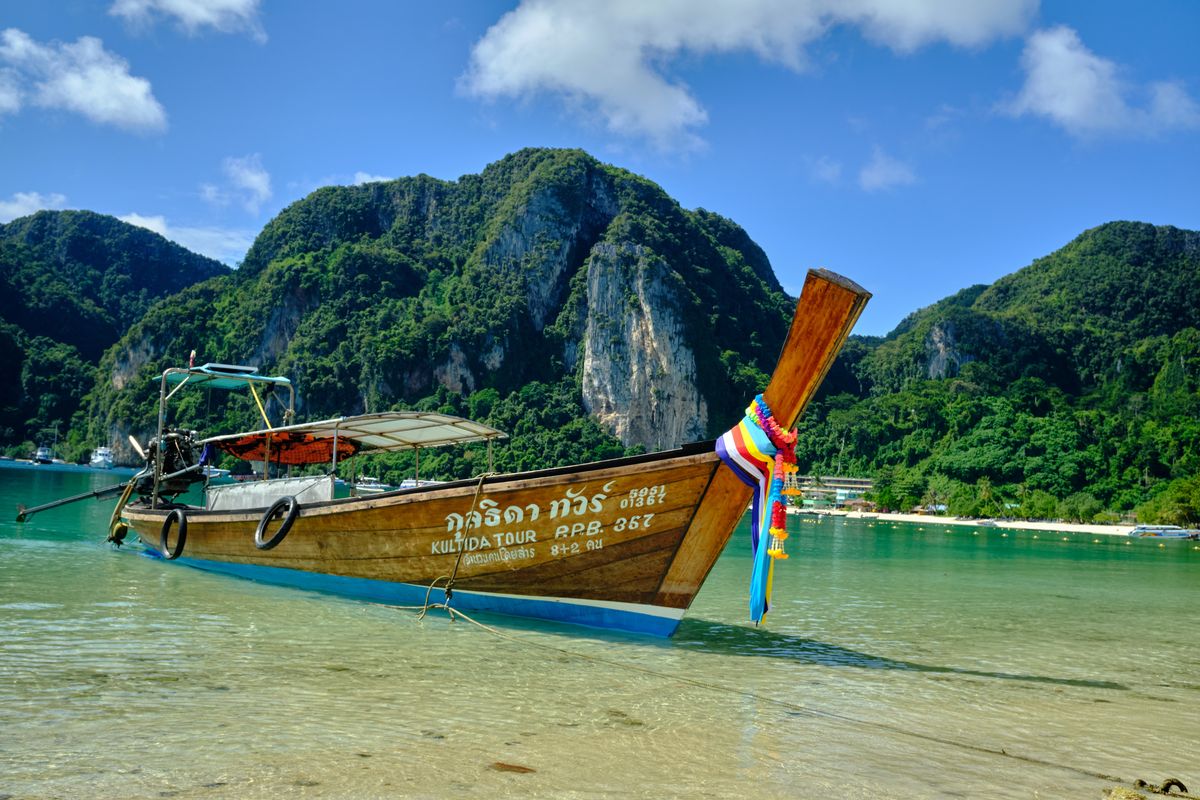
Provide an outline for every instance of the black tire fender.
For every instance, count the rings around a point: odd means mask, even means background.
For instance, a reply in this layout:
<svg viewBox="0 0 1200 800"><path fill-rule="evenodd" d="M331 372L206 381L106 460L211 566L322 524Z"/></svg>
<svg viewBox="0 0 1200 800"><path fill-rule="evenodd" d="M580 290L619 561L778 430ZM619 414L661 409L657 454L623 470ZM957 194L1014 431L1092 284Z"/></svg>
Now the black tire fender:
<svg viewBox="0 0 1200 800"><path fill-rule="evenodd" d="M181 555L185 547L187 532L187 518L183 509L176 508L169 512L163 522L160 534L160 553L165 560L174 560ZM168 535L172 524L178 524L177 541L174 550L168 548Z"/></svg>
<svg viewBox="0 0 1200 800"><path fill-rule="evenodd" d="M300 507L294 496L285 496L276 500L264 513L259 522L255 532L255 546L260 550L271 550L281 543L288 533L299 513ZM269 522L282 511L285 515L280 527L270 539L264 540Z"/></svg>

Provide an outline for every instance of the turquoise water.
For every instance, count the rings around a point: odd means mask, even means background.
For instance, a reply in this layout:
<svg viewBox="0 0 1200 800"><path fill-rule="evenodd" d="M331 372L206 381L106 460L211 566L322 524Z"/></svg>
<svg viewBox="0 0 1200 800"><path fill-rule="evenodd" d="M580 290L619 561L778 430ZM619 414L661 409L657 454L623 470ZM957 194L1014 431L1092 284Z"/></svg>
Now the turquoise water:
<svg viewBox="0 0 1200 800"><path fill-rule="evenodd" d="M0 556L0 798L123 798L414 797L1096 798L1115 780L1181 778L1195 793L1200 783L1200 556L1197 543L1054 534L794 518L788 559L777 571L774 607L763 630L745 622L749 551L746 533L739 530L673 640L660 641L496 618L484 619L496 632L460 621L212 575L115 550L102 543L111 502L88 501L14 524L16 503L31 505L113 483L114 475L5 467L1 471Z"/></svg>

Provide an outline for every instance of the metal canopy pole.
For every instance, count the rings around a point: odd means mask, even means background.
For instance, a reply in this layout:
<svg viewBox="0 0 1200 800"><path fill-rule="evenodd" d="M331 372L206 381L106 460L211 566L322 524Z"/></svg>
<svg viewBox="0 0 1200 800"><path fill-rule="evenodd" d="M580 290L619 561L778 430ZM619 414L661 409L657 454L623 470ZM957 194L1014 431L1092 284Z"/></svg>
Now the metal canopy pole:
<svg viewBox="0 0 1200 800"><path fill-rule="evenodd" d="M162 438L165 424L167 375L170 370L165 370L161 376L160 399L160 405L157 426L157 439L154 457L154 478L151 502L151 508L157 508L158 495L162 473Z"/></svg>

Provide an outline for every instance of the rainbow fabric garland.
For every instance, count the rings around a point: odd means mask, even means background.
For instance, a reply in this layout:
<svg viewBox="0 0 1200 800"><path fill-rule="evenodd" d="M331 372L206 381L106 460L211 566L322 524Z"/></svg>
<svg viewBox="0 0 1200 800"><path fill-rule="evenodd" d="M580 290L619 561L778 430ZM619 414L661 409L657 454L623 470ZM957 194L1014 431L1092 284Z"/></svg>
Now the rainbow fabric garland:
<svg viewBox="0 0 1200 800"><path fill-rule="evenodd" d="M741 481L756 490L753 497L751 538L754 563L750 588L750 614L752 622L761 623L769 604L774 561L788 556L784 551L787 517L783 494L786 474L797 471L795 454L796 432L783 430L775 420L763 397L760 393L746 410L746 415L740 423L717 440L716 452Z"/></svg>

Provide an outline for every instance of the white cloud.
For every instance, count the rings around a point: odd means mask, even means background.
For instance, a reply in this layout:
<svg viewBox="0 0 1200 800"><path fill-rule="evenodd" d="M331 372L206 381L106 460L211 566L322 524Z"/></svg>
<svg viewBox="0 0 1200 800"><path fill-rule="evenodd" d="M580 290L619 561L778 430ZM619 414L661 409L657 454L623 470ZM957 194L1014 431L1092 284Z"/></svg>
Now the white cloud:
<svg viewBox="0 0 1200 800"><path fill-rule="evenodd" d="M1187 93L1183 86L1174 82L1158 82L1150 85L1151 99L1148 115L1152 123L1162 128L1190 129L1200 127L1200 106Z"/></svg>
<svg viewBox="0 0 1200 800"><path fill-rule="evenodd" d="M942 104L936 111L925 118L925 127L927 131L933 132L947 128L964 116L964 112L960 109L948 104Z"/></svg>
<svg viewBox="0 0 1200 800"><path fill-rule="evenodd" d="M46 195L36 192L17 192L8 201L0 200L0 223L6 223L14 219L32 214L40 210L62 208L65 204L67 199L63 194L53 193Z"/></svg>
<svg viewBox="0 0 1200 800"><path fill-rule="evenodd" d="M118 219L130 224L150 230L164 237L168 238L168 229L165 217L161 215L150 216L146 216L136 213L130 213L130 214L119 216Z"/></svg>
<svg viewBox="0 0 1200 800"><path fill-rule="evenodd" d="M118 217L125 222L148 229L194 252L202 254L231 266L236 266L243 258L253 241L254 235L251 231L208 227L171 227L163 215L146 216L136 213Z"/></svg>
<svg viewBox="0 0 1200 800"><path fill-rule="evenodd" d="M910 165L889 156L880 148L876 147L870 160L859 172L859 185L865 191L871 192L885 190L900 186L913 184L916 180L915 172Z"/></svg>
<svg viewBox="0 0 1200 800"><path fill-rule="evenodd" d="M1038 0L979 0L969 3L953 0L766 0L748 4L742 0L655 0L611 0L601 3L572 0L525 0L491 27L473 49L471 63L459 82L463 91L483 98L528 97L543 91L560 95L570 102L597 108L611 131L625 135L646 136L662 144L695 138L691 131L707 121L707 113L685 85L662 74L672 59L687 53L698 55L744 51L797 70L805 65L805 47L836 25L858 26L872 40L904 53L930 42L945 41L958 46L978 46L996 37L1022 32Z"/></svg>
<svg viewBox="0 0 1200 800"><path fill-rule="evenodd" d="M1028 114L1046 117L1071 135L1085 137L1109 134L1153 135L1164 130L1200 127L1200 108L1180 84L1167 82L1151 83L1142 91L1122 79L1119 65L1097 55L1085 46L1075 30L1065 26L1036 31L1029 37L1022 55L1021 64L1026 73L1025 83L1017 97L1003 108L1015 117ZM1141 92L1150 95L1143 106L1132 105L1129 98Z"/></svg>
<svg viewBox="0 0 1200 800"><path fill-rule="evenodd" d="M362 171L358 171L354 173L353 181L353 185L361 185L366 183L391 181L394 178L379 175L375 175Z"/></svg>
<svg viewBox="0 0 1200 800"><path fill-rule="evenodd" d="M96 122L136 131L162 131L168 126L165 111L154 96L148 80L130 74L128 62L104 49L102 40L92 37L82 37L72 44L57 43L40 44L20 30L9 28L0 33L0 61L11 65L0 81L0 111L6 106L14 111L20 108L22 95L29 95L35 105L76 112Z"/></svg>
<svg viewBox="0 0 1200 800"><path fill-rule="evenodd" d="M833 15L840 17L840 21L859 25L869 39L901 52L911 52L924 45L942 40L959 47L979 47L998 37L1021 34L1039 6L1038 0L884 0L833 0L829 5Z"/></svg>
<svg viewBox="0 0 1200 800"><path fill-rule="evenodd" d="M260 0L115 0L109 9L108 14L121 17L133 24L143 26L152 25L158 16L171 17L190 34L196 34L201 28L210 27L221 32L229 33L245 31L259 42L265 42L267 38L259 19Z"/></svg>
<svg viewBox="0 0 1200 800"><path fill-rule="evenodd" d="M813 179L819 182L835 185L840 182L842 171L842 163L828 156L823 156L808 161L809 170Z"/></svg>
<svg viewBox="0 0 1200 800"><path fill-rule="evenodd" d="M202 184L200 188L201 197L207 201L216 205L226 205L233 200L238 200L251 214L257 214L263 204L272 197L271 177L262 165L260 155L256 153L240 158L226 157L221 165L230 187L225 189L209 183Z"/></svg>
<svg viewBox="0 0 1200 800"><path fill-rule="evenodd" d="M255 232L247 230L193 227L172 228L170 238L188 249L235 267L240 264L255 238Z"/></svg>
<svg viewBox="0 0 1200 800"><path fill-rule="evenodd" d="M19 82L19 77L15 70L9 69L0 69L0 115L15 113L19 111L22 105L22 93Z"/></svg>
<svg viewBox="0 0 1200 800"><path fill-rule="evenodd" d="M202 199L215 205L226 205L228 202L228 196L213 184L205 183L200 186L199 192Z"/></svg>

